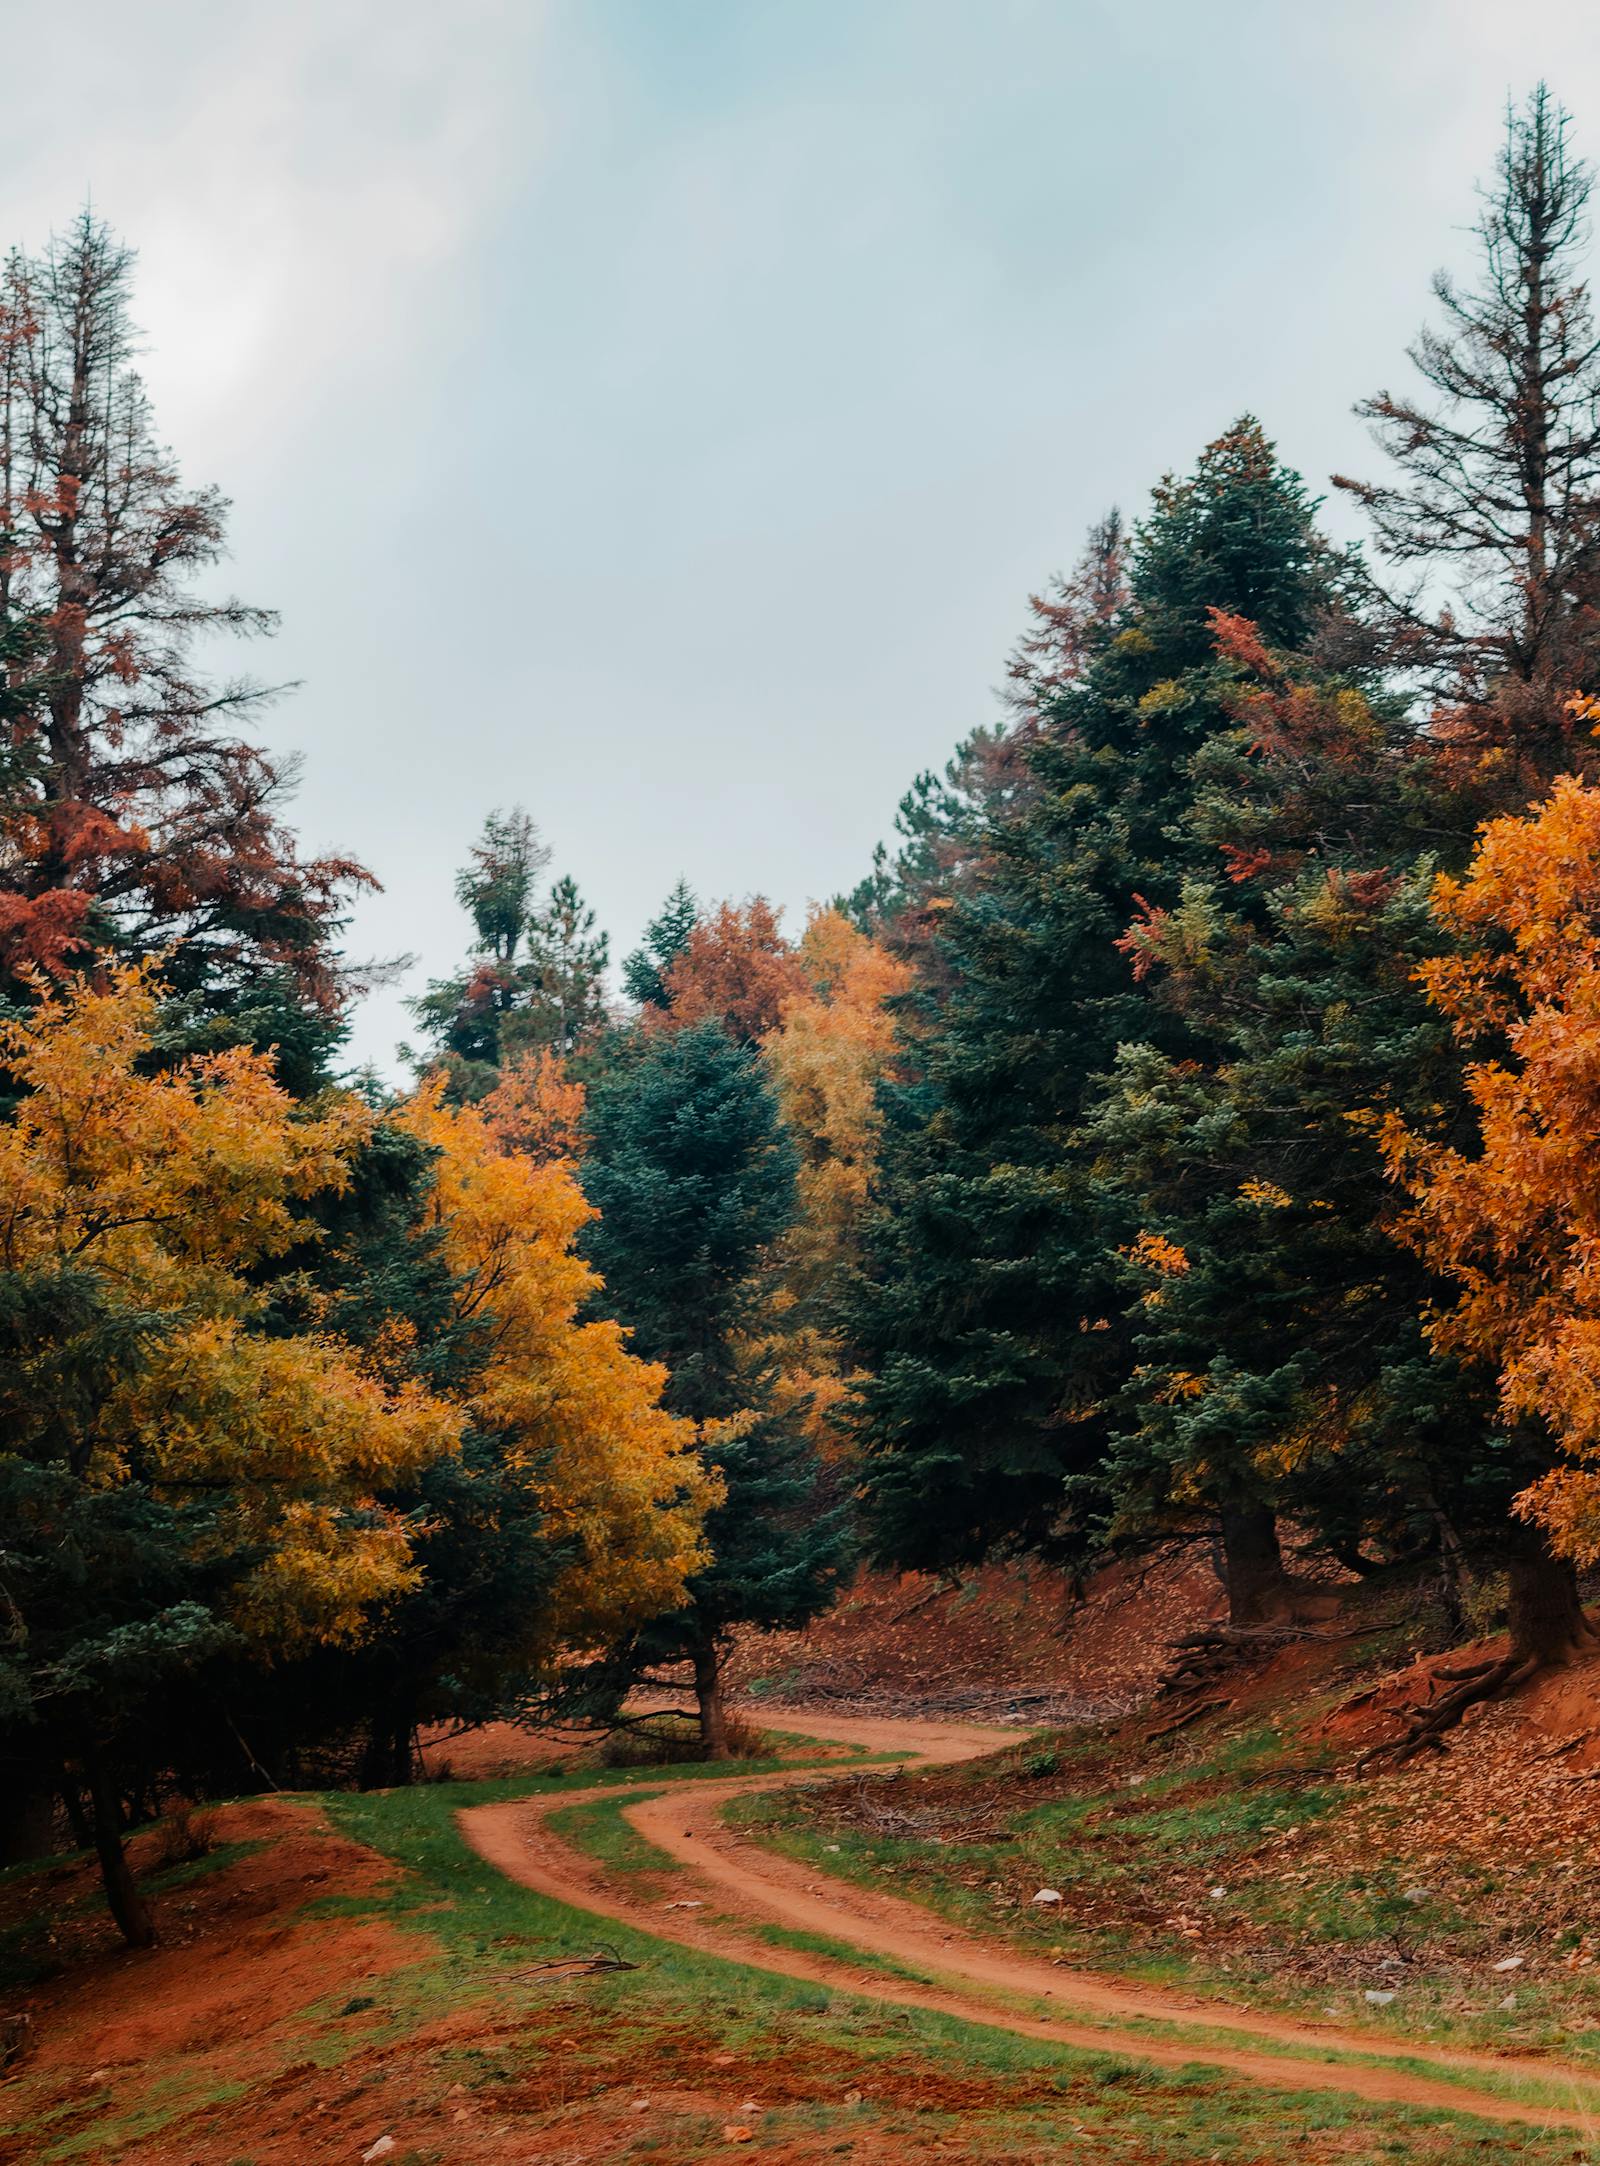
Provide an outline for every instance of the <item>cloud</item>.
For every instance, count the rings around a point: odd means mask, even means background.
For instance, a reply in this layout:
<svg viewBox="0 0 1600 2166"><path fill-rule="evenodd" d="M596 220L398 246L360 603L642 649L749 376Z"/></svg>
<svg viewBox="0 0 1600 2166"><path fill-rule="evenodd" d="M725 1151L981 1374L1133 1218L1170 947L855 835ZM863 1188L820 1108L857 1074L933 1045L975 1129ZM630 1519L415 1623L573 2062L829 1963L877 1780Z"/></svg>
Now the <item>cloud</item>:
<svg viewBox="0 0 1600 2166"><path fill-rule="evenodd" d="M467 255L477 226L537 150L543 7L457 0L444 9L415 0L300 0L217 7L212 0L132 8L111 0L90 4L7 21L7 66L32 94L10 100L5 156L9 237L32 243L68 219L87 194L141 252L136 311L148 339L148 369L163 427L189 463L237 474L241 440L300 406L327 404L417 327L437 267Z"/></svg>

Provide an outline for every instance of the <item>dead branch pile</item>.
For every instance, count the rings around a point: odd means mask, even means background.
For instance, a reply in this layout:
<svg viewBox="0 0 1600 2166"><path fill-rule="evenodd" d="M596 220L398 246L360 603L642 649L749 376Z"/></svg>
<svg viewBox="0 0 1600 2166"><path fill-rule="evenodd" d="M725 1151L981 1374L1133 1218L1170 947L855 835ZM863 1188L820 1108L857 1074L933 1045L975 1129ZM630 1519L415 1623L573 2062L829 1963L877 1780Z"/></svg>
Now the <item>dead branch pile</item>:
<svg viewBox="0 0 1600 2166"><path fill-rule="evenodd" d="M848 1801L842 1807L835 1801L832 1817L858 1825L886 1838L936 1844L991 1842L1011 1839L1011 1831L997 1809L976 1809L971 1805L900 1805L887 1796L894 1778L860 1776L851 1787Z"/></svg>

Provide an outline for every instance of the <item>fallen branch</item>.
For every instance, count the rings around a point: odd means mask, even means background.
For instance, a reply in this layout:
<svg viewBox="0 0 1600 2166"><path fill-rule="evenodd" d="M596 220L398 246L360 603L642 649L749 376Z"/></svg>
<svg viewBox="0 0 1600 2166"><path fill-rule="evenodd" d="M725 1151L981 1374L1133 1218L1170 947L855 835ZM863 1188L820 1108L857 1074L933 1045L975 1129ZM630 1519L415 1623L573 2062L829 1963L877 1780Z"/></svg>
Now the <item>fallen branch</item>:
<svg viewBox="0 0 1600 2166"><path fill-rule="evenodd" d="M1236 1703L1233 1697L1225 1697L1195 1703L1179 1715L1176 1719L1157 1729L1147 1732L1143 1742L1152 1743L1171 1735L1207 1714L1232 1708Z"/></svg>
<svg viewBox="0 0 1600 2166"><path fill-rule="evenodd" d="M606 1973L636 1971L640 1965L622 1958L617 1950L609 1944L602 1944L590 1958L552 1958L523 1970L508 1974L510 1978L518 1979L539 1976L554 1976L573 1977Z"/></svg>

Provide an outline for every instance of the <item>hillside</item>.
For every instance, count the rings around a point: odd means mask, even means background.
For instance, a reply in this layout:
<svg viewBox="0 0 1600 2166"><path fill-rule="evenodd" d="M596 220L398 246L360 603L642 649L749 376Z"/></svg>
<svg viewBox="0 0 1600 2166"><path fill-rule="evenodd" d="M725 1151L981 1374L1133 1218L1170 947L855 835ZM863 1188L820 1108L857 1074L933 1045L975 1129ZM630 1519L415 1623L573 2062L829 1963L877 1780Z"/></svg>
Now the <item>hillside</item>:
<svg viewBox="0 0 1600 2166"><path fill-rule="evenodd" d="M809 1636L740 1655L765 1721L839 1743L773 1737L776 1758L728 1767L606 1766L593 1741L499 1729L434 1742L428 1757L457 1778L386 1792L248 1800L135 1839L162 1933L153 1952L118 1946L82 1858L12 1871L0 1885L10 2062L2 2085L6 2164L87 2157L137 2166L285 2166L370 2158L400 2166L498 2166L636 2158L1016 2162L1080 2142L1085 2157L1161 2166L1215 2159L1265 2166L1294 2132L1307 2161L1581 2158L1588 2076L1600 2119L1600 1996L1587 1920L1600 1912L1600 1875L1589 1834L1600 1733L1600 1661L1579 1663L1519 1700L1483 1709L1436 1752L1386 1773L1356 1763L1465 1651L1405 1660L1423 1606L1391 1589L1237 1674L1229 1705L1181 1723L1151 1684L1165 1640L1207 1612L1203 1571L1146 1587L1113 1574L1068 1609L1042 1577L988 1572L967 1592L871 1579ZM938 1721L929 1708L978 1696L1003 1661L1021 1711ZM872 1764L883 1751L934 1757L920 1773ZM1042 1990L1056 2017L1009 2016ZM1093 1683L1104 1712L1081 1719Z"/></svg>

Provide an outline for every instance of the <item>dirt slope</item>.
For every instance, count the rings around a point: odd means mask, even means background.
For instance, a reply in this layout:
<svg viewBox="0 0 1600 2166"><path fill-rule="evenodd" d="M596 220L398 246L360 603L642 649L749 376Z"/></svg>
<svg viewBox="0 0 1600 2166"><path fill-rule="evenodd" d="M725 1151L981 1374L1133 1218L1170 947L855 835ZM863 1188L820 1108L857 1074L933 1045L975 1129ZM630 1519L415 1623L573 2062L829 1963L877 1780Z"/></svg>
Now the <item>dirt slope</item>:
<svg viewBox="0 0 1600 2166"><path fill-rule="evenodd" d="M730 1663L730 1683L760 1707L838 1708L843 1712L1069 1723L1125 1713L1145 1701L1170 1662L1169 1641L1225 1608L1219 1582L1204 1552L1191 1552L1142 1567L1112 1566L1080 1590L1064 1575L1036 1565L995 1564L948 1581L920 1573L864 1572L834 1608L800 1632L749 1634Z"/></svg>

